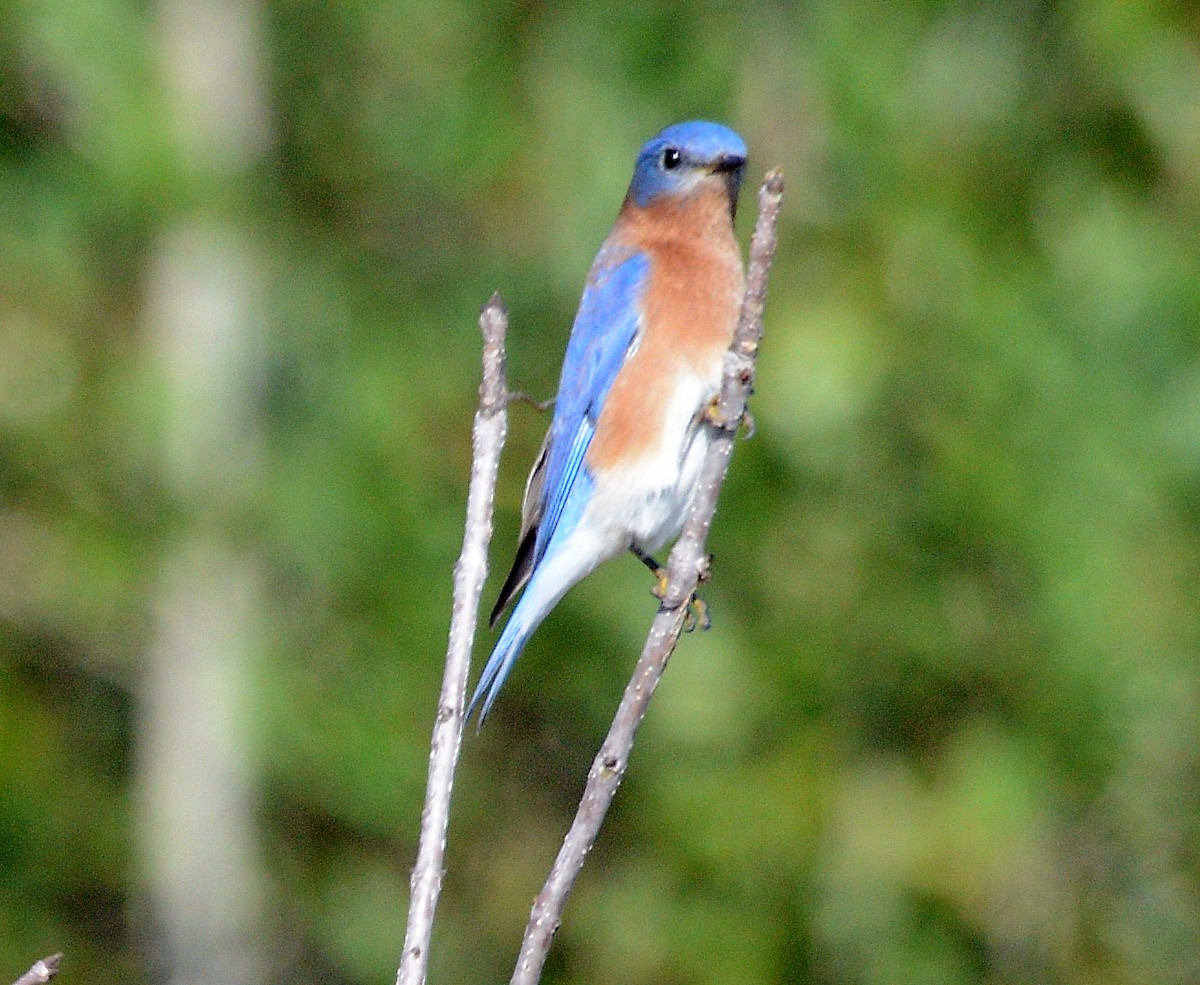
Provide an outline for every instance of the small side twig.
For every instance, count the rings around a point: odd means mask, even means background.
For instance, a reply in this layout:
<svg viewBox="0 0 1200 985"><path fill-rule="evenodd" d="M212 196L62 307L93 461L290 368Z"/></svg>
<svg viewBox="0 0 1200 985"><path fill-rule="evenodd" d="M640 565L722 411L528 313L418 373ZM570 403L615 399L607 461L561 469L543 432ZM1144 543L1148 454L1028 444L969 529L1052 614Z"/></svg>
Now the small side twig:
<svg viewBox="0 0 1200 985"><path fill-rule="evenodd" d="M508 391L508 398L509 402L519 402L527 404L542 412L545 412L554 406L556 398L552 397L545 400L538 400L530 394L523 391Z"/></svg>
<svg viewBox="0 0 1200 985"><path fill-rule="evenodd" d="M62 957L62 953L57 953L38 961L24 974L13 983L13 985L41 985L53 979L58 973Z"/></svg>
<svg viewBox="0 0 1200 985"><path fill-rule="evenodd" d="M493 527L493 504L499 458L506 437L508 396L505 385L504 347L508 314L497 292L482 309L480 323L484 338L483 376L479 391L480 400L473 427L473 463L468 495L466 526L461 554L455 567L452 611L445 671L432 736L428 782L418 844L417 860L413 870L406 937L397 975L397 985L422 985L425 980L433 920L443 878L443 862L454 772L460 752L464 721L465 695L480 598L487 571L487 554Z"/></svg>
<svg viewBox="0 0 1200 985"><path fill-rule="evenodd" d="M688 520L668 562L669 584L633 675L625 691L608 734L591 767L577 813L544 886L534 902L510 985L537 985L554 934L560 923L563 909L626 770L636 731L682 631L689 602L708 563L704 548L729 462L734 438L741 423L753 382L762 326L768 274L776 244L776 224L783 193L783 177L777 169L768 174L759 194L759 212L752 241L745 297L734 338L725 360L722 389L711 417L715 431L701 472L700 485Z"/></svg>

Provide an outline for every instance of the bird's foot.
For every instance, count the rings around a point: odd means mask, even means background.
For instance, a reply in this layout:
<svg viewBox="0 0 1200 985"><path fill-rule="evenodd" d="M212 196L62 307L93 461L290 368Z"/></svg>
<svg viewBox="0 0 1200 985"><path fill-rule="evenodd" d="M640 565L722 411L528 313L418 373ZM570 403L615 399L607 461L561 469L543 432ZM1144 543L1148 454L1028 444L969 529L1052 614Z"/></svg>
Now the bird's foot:
<svg viewBox="0 0 1200 985"><path fill-rule="evenodd" d="M651 590L651 594L661 601L665 598L668 581L668 571L652 557L636 546L632 546L630 550L651 572L656 580L656 584Z"/></svg>
<svg viewBox="0 0 1200 985"><path fill-rule="evenodd" d="M716 427L723 427L724 423L719 414L719 407L720 399L719 395L712 398L704 407L701 413L701 420L710 425Z"/></svg>
<svg viewBox="0 0 1200 985"><path fill-rule="evenodd" d="M661 602L665 600L669 581L669 577L665 568L658 568L654 573L656 578L656 582L650 591L652 595Z"/></svg>
<svg viewBox="0 0 1200 985"><path fill-rule="evenodd" d="M748 407L743 409L740 423L742 428L746 431L746 439L752 438L756 432L756 421L754 416L750 411Z"/></svg>
<svg viewBox="0 0 1200 985"><path fill-rule="evenodd" d="M709 606L698 594L694 594L688 603L682 631L689 633L695 631L698 627L702 632L711 629L712 623Z"/></svg>
<svg viewBox="0 0 1200 985"><path fill-rule="evenodd" d="M713 427L724 428L728 426L725 420L720 414L719 409L720 397L715 397L706 404L704 409L701 413L701 419ZM738 429L745 429L747 438L753 437L756 430L756 421L749 409L744 407L737 424Z"/></svg>
<svg viewBox="0 0 1200 985"><path fill-rule="evenodd" d="M683 628L684 632L692 632L698 628L703 631L711 629L712 623L710 608L697 591L692 596L688 603L688 609ZM700 561L697 575L698 585L706 584L710 579L713 559L713 554L706 554Z"/></svg>
<svg viewBox="0 0 1200 985"><path fill-rule="evenodd" d="M698 628L706 631L711 628L712 623L708 604L696 593L694 593L687 603L687 611L683 628L684 632L691 632ZM656 580L650 593L661 602L665 601L669 584L669 572L653 558L636 547L632 547L632 552L652 573ZM704 556L699 566L698 583L703 584L709 580L711 571L712 554Z"/></svg>

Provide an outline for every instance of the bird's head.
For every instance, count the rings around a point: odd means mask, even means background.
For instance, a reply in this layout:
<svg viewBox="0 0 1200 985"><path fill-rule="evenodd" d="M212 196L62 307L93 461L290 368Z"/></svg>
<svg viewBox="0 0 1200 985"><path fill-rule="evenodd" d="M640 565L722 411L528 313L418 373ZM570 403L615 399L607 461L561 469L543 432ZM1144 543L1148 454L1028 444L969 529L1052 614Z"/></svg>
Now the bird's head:
<svg viewBox="0 0 1200 985"><path fill-rule="evenodd" d="M645 144L639 153L627 198L644 208L663 197L685 197L702 190L716 188L728 197L730 213L734 214L747 156L746 145L739 135L727 127L712 122L690 121L669 126Z"/></svg>

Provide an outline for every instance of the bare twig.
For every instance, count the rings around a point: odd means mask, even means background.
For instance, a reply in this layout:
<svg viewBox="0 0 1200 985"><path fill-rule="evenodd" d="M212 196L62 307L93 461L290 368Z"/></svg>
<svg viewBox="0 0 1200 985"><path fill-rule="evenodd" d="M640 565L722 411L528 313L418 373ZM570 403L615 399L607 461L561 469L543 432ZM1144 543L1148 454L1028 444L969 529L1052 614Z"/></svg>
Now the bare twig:
<svg viewBox="0 0 1200 985"><path fill-rule="evenodd" d="M38 961L24 974L13 983L13 985L42 985L55 977L59 970L62 953L57 953Z"/></svg>
<svg viewBox="0 0 1200 985"><path fill-rule="evenodd" d="M555 397L540 401L531 395L523 391L508 391L508 398L509 402L519 402L527 404L542 412L549 410L555 403Z"/></svg>
<svg viewBox="0 0 1200 985"><path fill-rule="evenodd" d="M510 985L536 985L566 902L626 770L634 736L684 626L688 604L708 566L704 548L729 461L734 438L743 419L747 398L752 389L762 324L768 273L776 246L776 224L784 187L779 170L769 172L759 194L759 213L752 242L746 292L735 337L726 356L722 388L711 418L715 431L701 472L700 485L691 514L668 563L669 584L632 678L625 691L608 735L593 763L577 813L544 886L534 902Z"/></svg>
<svg viewBox="0 0 1200 985"><path fill-rule="evenodd" d="M463 548L455 568L453 605L444 678L433 729L427 790L420 831L417 860L413 870L406 937L397 976L397 985L421 985L425 980L433 920L443 875L443 862L453 777L461 745L466 686L480 598L487 571L487 552L492 533L494 492L499 458L507 428L504 346L508 314L498 293L493 295L481 313L480 324L484 336L483 373L473 431L473 456Z"/></svg>

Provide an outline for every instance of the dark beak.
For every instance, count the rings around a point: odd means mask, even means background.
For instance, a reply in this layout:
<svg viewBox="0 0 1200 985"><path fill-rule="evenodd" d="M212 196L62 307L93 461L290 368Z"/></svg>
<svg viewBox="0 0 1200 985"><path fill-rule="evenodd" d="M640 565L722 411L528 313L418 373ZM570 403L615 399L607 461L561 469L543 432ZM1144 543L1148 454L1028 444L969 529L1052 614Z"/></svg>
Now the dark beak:
<svg viewBox="0 0 1200 985"><path fill-rule="evenodd" d="M714 160L710 173L722 176L724 180L729 198L731 218L736 216L737 203L746 163L746 157L739 155L722 155Z"/></svg>
<svg viewBox="0 0 1200 985"><path fill-rule="evenodd" d="M712 166L713 173L736 171L743 169L746 163L746 157L739 155L731 154L729 155L722 155L715 159Z"/></svg>

